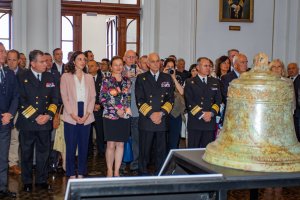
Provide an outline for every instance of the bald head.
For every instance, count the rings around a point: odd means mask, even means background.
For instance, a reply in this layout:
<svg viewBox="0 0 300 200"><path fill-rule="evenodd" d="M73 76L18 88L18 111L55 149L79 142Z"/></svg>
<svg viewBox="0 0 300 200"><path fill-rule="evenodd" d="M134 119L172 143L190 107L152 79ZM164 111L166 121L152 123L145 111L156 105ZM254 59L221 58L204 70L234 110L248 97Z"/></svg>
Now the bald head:
<svg viewBox="0 0 300 200"><path fill-rule="evenodd" d="M88 70L89 74L93 75L94 77L96 75L99 69L98 63L94 60L92 60L87 63L88 67Z"/></svg>
<svg viewBox="0 0 300 200"><path fill-rule="evenodd" d="M132 50L127 50L124 55L123 60L125 63L125 65L130 66L133 64L136 64L137 58L136 52Z"/></svg>
<svg viewBox="0 0 300 200"><path fill-rule="evenodd" d="M290 77L296 77L299 73L299 68L297 64L298 63L289 63L287 67L288 75Z"/></svg>
<svg viewBox="0 0 300 200"><path fill-rule="evenodd" d="M150 53L148 56L148 66L153 73L157 73L159 71L160 67L160 58L158 54L154 52L155 53Z"/></svg>
<svg viewBox="0 0 300 200"><path fill-rule="evenodd" d="M238 53L238 54L234 56L233 61L234 68L237 72L241 74L242 73L247 71L248 65L248 61L246 55L242 54L243 53Z"/></svg>

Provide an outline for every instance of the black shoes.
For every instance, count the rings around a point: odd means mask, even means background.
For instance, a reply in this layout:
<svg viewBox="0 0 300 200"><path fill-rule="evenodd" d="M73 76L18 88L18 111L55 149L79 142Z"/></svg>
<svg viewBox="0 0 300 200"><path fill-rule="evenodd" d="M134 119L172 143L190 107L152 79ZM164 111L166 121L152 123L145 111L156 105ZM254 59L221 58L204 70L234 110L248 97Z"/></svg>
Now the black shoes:
<svg viewBox="0 0 300 200"><path fill-rule="evenodd" d="M17 193L11 192L8 190L3 190L5 191L0 191L0 197L2 198L7 197L12 198L16 198L16 194Z"/></svg>
<svg viewBox="0 0 300 200"><path fill-rule="evenodd" d="M27 192L32 192L32 185L30 184L24 184L24 191Z"/></svg>

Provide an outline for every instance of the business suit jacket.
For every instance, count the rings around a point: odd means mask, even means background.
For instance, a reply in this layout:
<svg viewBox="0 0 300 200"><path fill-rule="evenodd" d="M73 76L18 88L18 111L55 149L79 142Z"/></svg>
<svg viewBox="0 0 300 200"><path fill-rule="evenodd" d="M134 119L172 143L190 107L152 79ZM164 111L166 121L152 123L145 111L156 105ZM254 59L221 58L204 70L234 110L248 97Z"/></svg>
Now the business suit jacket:
<svg viewBox="0 0 300 200"><path fill-rule="evenodd" d="M43 72L41 82L37 79L31 70L26 70L23 74L18 75L18 79L20 98L20 104L19 113L16 125L18 129L25 131L43 131L52 129L52 121L49 120L46 124L42 125L37 124L35 120L38 115L43 114L47 114L53 117L57 109L58 99L58 89L55 83L53 75L47 72Z"/></svg>
<svg viewBox="0 0 300 200"><path fill-rule="evenodd" d="M102 117L103 111L103 107L100 102L100 91L102 83L102 79L103 79L101 71L100 70L97 74L97 77L94 83L95 83L96 96L95 99L95 104L100 104L101 106L101 107L98 111L94 111L94 115L97 116Z"/></svg>
<svg viewBox="0 0 300 200"><path fill-rule="evenodd" d="M169 114L173 108L174 98L174 84L170 75L161 72L156 82L150 71L144 73L137 76L135 87L136 100L140 115L139 116L139 129L145 131L155 132L160 131L167 131L169 128ZM165 114L162 118L162 122L158 125L153 123L150 117L153 112L162 112Z"/></svg>
<svg viewBox="0 0 300 200"><path fill-rule="evenodd" d="M208 131L215 130L215 126L216 122L215 118L218 114L220 105L222 101L219 80L215 78L211 77L207 77L207 83L203 83L197 75L196 77L186 80L186 84L184 89L184 93L186 102L186 106L188 111L188 123L187 128L193 130L197 130ZM202 119L199 119L204 112L212 112L214 115L210 122L206 122Z"/></svg>
<svg viewBox="0 0 300 200"><path fill-rule="evenodd" d="M296 108L294 114L295 117L300 118L300 106L299 102L300 100L299 96L300 82L300 77L298 74L297 76L293 82L295 95L296 101Z"/></svg>
<svg viewBox="0 0 300 200"><path fill-rule="evenodd" d="M78 106L76 90L76 86L74 78L74 74L69 73L65 73L61 76L61 80L60 89L61 95L64 106L63 114L62 117L63 121L67 122L71 124L76 125L76 121L71 117L72 112L73 113L77 115L78 113ZM90 113L89 117L87 119L83 125L87 125L95 121L93 113L95 102L95 98L96 94L95 90L95 86L93 78L90 74L83 73L85 84L85 94L84 109L84 113L85 115L88 111Z"/></svg>
<svg viewBox="0 0 300 200"><path fill-rule="evenodd" d="M19 100L18 86L16 76L15 76L13 71L12 71L7 68L3 68L4 74L4 82L0 83L0 116L0 120L2 117L1 114L5 113L9 112L8 113L12 114L14 117L17 111ZM11 128L13 125L13 121L12 119L8 125ZM1 129L2 125L1 119L0 122L0 127Z"/></svg>
<svg viewBox="0 0 300 200"><path fill-rule="evenodd" d="M65 69L65 64L62 65L62 71L60 75L60 71L59 73L56 63L55 62L52 64L52 68L50 69L55 70L56 70L61 77L63 73L64 75Z"/></svg>
<svg viewBox="0 0 300 200"><path fill-rule="evenodd" d="M221 77L221 92L223 101L225 104L226 105L227 100L227 96L229 84L231 81L237 78L238 78L238 77L235 72L236 71L232 71L230 72L225 75Z"/></svg>

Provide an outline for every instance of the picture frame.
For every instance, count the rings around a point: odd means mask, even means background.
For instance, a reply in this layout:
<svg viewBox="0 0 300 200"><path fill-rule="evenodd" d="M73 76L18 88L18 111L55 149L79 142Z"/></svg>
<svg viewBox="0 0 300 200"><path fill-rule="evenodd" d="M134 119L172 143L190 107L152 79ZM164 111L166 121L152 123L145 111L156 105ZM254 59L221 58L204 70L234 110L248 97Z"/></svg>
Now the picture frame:
<svg viewBox="0 0 300 200"><path fill-rule="evenodd" d="M219 0L219 21L222 22L253 22L254 2L254 0Z"/></svg>

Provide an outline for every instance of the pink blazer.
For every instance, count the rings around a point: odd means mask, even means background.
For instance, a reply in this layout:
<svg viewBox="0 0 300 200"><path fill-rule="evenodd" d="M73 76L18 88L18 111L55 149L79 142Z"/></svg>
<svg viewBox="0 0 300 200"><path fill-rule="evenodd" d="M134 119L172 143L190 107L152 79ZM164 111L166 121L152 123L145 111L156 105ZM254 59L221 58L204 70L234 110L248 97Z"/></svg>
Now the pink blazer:
<svg viewBox="0 0 300 200"><path fill-rule="evenodd" d="M62 116L62 120L71 124L76 125L76 121L71 117L72 112L73 113L77 115L78 111L77 104L77 98L75 85L74 74L68 73L64 73L61 78L60 89L62 99L64 106L63 114ZM84 72L85 89L86 97L85 95L84 108L84 114L88 112L90 113L90 114L84 125L87 125L95 121L93 113L95 102L95 98L96 94L95 90L95 86L93 78L90 74L85 74Z"/></svg>

